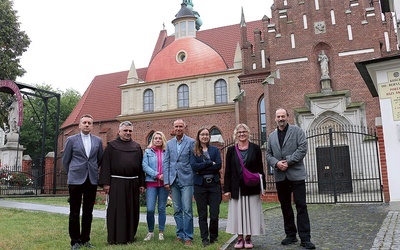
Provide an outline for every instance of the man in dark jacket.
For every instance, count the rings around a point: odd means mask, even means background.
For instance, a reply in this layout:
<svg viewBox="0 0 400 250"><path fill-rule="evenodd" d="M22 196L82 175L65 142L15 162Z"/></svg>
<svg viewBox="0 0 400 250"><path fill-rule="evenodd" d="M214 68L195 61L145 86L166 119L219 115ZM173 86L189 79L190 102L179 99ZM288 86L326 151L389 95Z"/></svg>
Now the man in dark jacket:
<svg viewBox="0 0 400 250"><path fill-rule="evenodd" d="M71 249L78 249L83 245L89 248L94 247L90 242L90 234L93 215L92 214L96 196L98 177L98 170L103 154L102 142L100 138L90 133L93 128L93 119L91 115L83 115L80 120L79 127L81 132L67 138L63 152L62 161L64 167L68 175L69 194L70 196L69 233L71 240ZM82 201L83 196L82 223L82 230L80 230L80 225L79 218Z"/></svg>
<svg viewBox="0 0 400 250"><path fill-rule="evenodd" d="M315 245L310 240L310 224L306 201L306 188L305 186L306 172L303 160L307 152L307 143L304 131L297 126L289 125L287 121L289 116L287 110L280 108L276 111L275 120L277 124L277 129L271 133L268 139L267 157L268 165L275 168L275 175L276 187L280 203L284 221L284 226L286 237L281 243L287 245L297 242L296 234L298 233L301 240L301 246L307 249L315 249ZM292 192L296 206L297 214L297 229L294 218L294 214L291 203Z"/></svg>

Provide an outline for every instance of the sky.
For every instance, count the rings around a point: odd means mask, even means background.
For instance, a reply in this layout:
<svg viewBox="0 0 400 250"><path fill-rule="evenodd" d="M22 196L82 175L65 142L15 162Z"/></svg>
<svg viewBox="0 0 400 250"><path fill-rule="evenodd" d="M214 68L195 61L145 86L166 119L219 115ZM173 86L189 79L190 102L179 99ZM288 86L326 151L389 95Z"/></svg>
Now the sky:
<svg viewBox="0 0 400 250"><path fill-rule="evenodd" d="M181 0L156 0L150 1L126 0L13 0L21 31L25 31L32 43L21 58L20 65L28 72L22 77L17 78L18 82L32 85L39 84L47 84L52 86L54 90L64 91L71 88L76 90L83 94L95 76L129 70L133 61L137 69L147 67L160 31L165 27L169 36L173 34L174 28L171 22L180 9ZM198 12L203 22L201 30L236 24L240 22L242 6L244 11L246 22L260 20L264 15L271 16L270 8L274 0L229 0L225 1L207 0L193 0L194 10Z"/></svg>

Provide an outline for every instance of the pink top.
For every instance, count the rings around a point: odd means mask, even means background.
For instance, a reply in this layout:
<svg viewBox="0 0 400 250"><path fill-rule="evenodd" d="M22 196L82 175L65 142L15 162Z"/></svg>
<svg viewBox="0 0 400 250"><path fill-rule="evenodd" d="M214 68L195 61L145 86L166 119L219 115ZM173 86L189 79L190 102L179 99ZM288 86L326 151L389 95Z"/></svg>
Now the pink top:
<svg viewBox="0 0 400 250"><path fill-rule="evenodd" d="M164 186L164 182L161 180L159 180L159 178L162 173L162 158L163 150L155 147L152 148L156 154L157 158L158 166L157 165L157 170L159 174L157 176L157 181L155 182L147 182L146 185L148 187L162 187Z"/></svg>

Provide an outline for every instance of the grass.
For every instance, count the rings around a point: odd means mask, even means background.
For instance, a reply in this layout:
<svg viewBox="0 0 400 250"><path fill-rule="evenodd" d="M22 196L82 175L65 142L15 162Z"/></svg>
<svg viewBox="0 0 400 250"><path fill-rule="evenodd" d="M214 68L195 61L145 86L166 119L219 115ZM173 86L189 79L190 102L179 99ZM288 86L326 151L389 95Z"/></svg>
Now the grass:
<svg viewBox="0 0 400 250"><path fill-rule="evenodd" d="M31 250L60 249L69 249L68 220L68 215L53 214L15 209L4 208L0 208L0 216L1 220L0 227L0 249L7 250L16 249L23 250L27 249ZM136 242L128 245L117 245L109 246L106 241L107 237L107 232L104 228L104 220L95 218L92 223L91 242L95 245L97 249L162 249L169 250L182 249L183 245L175 242L175 226L167 225L164 233L165 239L162 243L156 239L145 243L143 240L147 233L147 227L145 223L140 223L136 237ZM233 236L220 230L218 244L214 244L206 248L202 247L198 228L195 228L195 233L194 246L190 249L218 249L222 244L230 239Z"/></svg>
<svg viewBox="0 0 400 250"><path fill-rule="evenodd" d="M68 220L68 216L59 214L51 214L44 212L39 212L5 208L0 208L0 216L1 220L0 227L0 249L8 250L11 249L18 249L22 250L27 249L69 249ZM109 246L106 241L107 237L107 232L104 228L104 219L93 218L91 241L96 247L96 249L140 249L160 249L169 250L182 249L183 245L175 242L175 226L167 225L164 233L165 241L161 242L156 239L149 242L144 242L143 240L147 233L147 227L146 223L139 223L138 231L136 236L136 240L133 244L127 245ZM39 197L5 198L14 201L42 204L61 206L68 206L67 196L56 197ZM206 248L202 248L199 229L195 227L194 238L194 245L191 249L218 249L233 236L220 230L218 244L214 244ZM221 209L220 218L227 218L228 202L222 202L220 207ZM264 209L271 207L277 206L277 203L263 203ZM96 204L94 209L105 210L105 205L100 204ZM167 207L167 214L172 215L174 209ZM197 216L197 210L194 203L194 216ZM141 212L145 213L146 208L142 207Z"/></svg>

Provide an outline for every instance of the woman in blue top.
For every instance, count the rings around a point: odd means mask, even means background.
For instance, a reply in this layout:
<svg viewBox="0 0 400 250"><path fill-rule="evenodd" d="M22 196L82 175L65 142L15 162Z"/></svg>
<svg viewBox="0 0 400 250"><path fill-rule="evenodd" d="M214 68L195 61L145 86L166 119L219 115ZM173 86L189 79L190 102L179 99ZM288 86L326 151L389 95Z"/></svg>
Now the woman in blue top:
<svg viewBox="0 0 400 250"><path fill-rule="evenodd" d="M193 152L190 157L190 161L194 174L194 195L196 202L198 212L200 232L204 248L205 247L217 241L218 234L219 208L221 202L222 196L220 181L220 175L219 171L222 163L219 148L210 145L210 133L207 128L203 128L198 131ZM210 224L208 229L207 218L208 205L209 206L210 216Z"/></svg>
<svg viewBox="0 0 400 250"><path fill-rule="evenodd" d="M165 189L163 179L164 179L162 163L166 147L166 139L164 134L157 130L153 135L150 143L144 153L142 165L144 171L146 175L145 182L146 180L146 192L147 214L148 233L143 241L148 241L154 238L155 210L156 201L158 197L158 218L159 236L159 240L164 240L164 235L163 235L166 219L166 205L169 193L168 189Z"/></svg>

